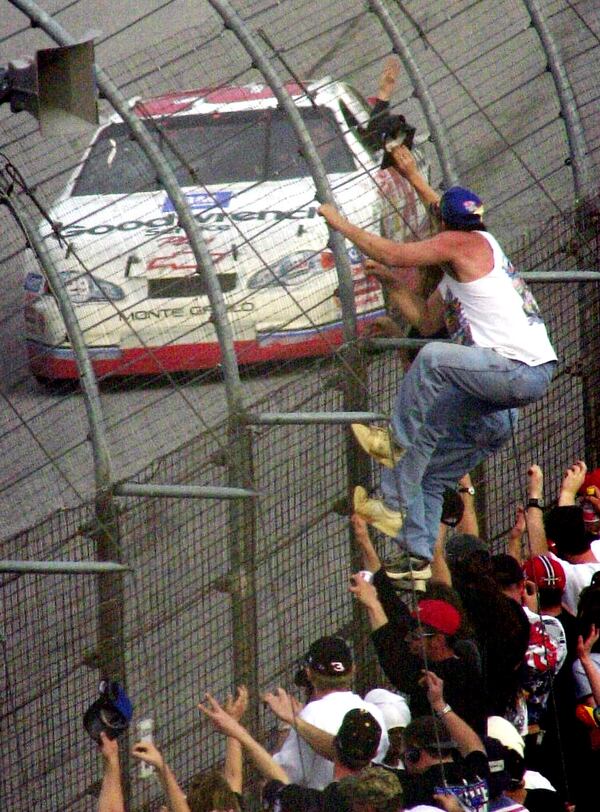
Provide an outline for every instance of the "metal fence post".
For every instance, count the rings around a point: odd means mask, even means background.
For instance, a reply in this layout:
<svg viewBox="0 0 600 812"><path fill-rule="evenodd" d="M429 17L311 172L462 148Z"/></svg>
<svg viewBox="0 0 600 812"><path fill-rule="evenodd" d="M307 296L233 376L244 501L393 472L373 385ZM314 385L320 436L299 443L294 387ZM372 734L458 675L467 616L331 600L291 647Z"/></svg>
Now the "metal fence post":
<svg viewBox="0 0 600 812"><path fill-rule="evenodd" d="M95 542L98 561L122 563L122 555L117 512L113 496L113 483L109 448L104 429L104 420L96 378L83 335L71 301L44 241L23 207L17 203L16 196L12 196L0 187L0 194L19 223L35 253L54 294L76 357L80 379L80 384L89 425L89 435L93 454L95 486L95 515L88 532ZM124 629L124 597L123 574L117 571L97 574L98 604L98 637L96 653L96 664L102 676L115 680L126 688ZM123 770L123 791L126 799L130 798L129 771ZM123 746L120 752L128 754L128 748Z"/></svg>
<svg viewBox="0 0 600 812"><path fill-rule="evenodd" d="M532 24L540 39L548 60L548 68L553 78L560 104L561 114L564 121L570 152L570 162L572 167L574 187L576 200L580 202L584 199L589 187L589 172L590 164L586 146L584 132L572 86L554 39L545 19L537 0L522 0L531 18Z"/></svg>

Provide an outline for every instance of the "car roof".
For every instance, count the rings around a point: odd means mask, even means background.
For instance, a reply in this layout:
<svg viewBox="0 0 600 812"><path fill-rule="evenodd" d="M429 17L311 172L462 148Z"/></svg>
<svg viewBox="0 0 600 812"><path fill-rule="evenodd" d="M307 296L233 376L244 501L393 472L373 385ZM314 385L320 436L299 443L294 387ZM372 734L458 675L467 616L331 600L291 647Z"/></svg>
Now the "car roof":
<svg viewBox="0 0 600 812"><path fill-rule="evenodd" d="M277 107L278 101L268 84L255 83L240 86L228 85L215 88L201 88L177 91L146 99L136 98L129 102L136 114L143 118L204 113L207 114L219 111L237 111L263 109ZM347 92L344 83L324 79L308 83L304 86L291 82L284 85L285 89L298 106L310 106L314 103L327 106L337 97ZM111 121L121 121L120 117L112 116Z"/></svg>

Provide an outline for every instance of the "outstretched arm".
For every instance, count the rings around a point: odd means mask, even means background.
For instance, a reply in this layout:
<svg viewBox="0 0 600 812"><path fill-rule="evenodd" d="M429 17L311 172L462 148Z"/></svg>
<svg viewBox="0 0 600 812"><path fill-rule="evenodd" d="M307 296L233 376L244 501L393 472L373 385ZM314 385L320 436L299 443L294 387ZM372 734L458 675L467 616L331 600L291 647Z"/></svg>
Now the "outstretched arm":
<svg viewBox="0 0 600 812"><path fill-rule="evenodd" d="M133 757L154 767L166 796L170 812L190 812L185 795L179 786L173 773L164 760L163 756L153 743L144 741L140 741L135 744L132 749L132 753Z"/></svg>
<svg viewBox="0 0 600 812"><path fill-rule="evenodd" d="M459 492L464 508L463 515L457 526L457 532L470 534L479 537L479 528L476 510L475 509L475 495L470 493L466 489L472 488L473 484L469 472L459 480L459 487L464 489Z"/></svg>
<svg viewBox="0 0 600 812"><path fill-rule="evenodd" d="M211 695L206 693L206 704L199 703L198 709L213 722L214 727L221 732L230 737L237 739L248 754L261 774L269 780L277 780L286 785L290 783L287 774L265 749L251 735L239 722L228 714Z"/></svg>
<svg viewBox="0 0 600 812"><path fill-rule="evenodd" d="M436 290L426 299L411 290L400 282L396 273L393 269L372 260L367 260L365 264L365 274L376 278L385 289L388 303L388 308L399 315L412 326L416 328L422 336L432 335L438 332L443 328L445 323L444 316L445 307L442 297ZM403 333L390 319L385 317L380 319L376 334L401 337Z"/></svg>
<svg viewBox="0 0 600 812"><path fill-rule="evenodd" d="M558 506L572 506L576 504L576 499L578 490L583 484L587 470L587 466L583 460L578 460L568 468L563 477L559 494Z"/></svg>
<svg viewBox="0 0 600 812"><path fill-rule="evenodd" d="M367 523L363 517L356 513L353 513L351 518L355 539L361 550L363 567L364 569L374 573L381 568L381 561L374 547L369 534Z"/></svg>
<svg viewBox="0 0 600 812"><path fill-rule="evenodd" d="M428 698L433 712L441 719L452 739L456 742L458 750L463 757L474 751L481 751L485 753L485 748L479 736L465 721L448 706L443 696L443 681L432 671L424 670L421 682L426 686Z"/></svg>
<svg viewBox="0 0 600 812"><path fill-rule="evenodd" d="M241 743L235 738L228 736L226 743L226 754L223 774L228 784L232 791L241 794L243 789L243 763ZM227 698L224 704L224 709L233 719L240 721L247 708L248 702L248 689L244 686L240 686L237 690L235 698L230 694Z"/></svg>
<svg viewBox="0 0 600 812"><path fill-rule="evenodd" d="M387 57L384 62L384 66L380 75L378 85L377 98L383 101L390 101L401 67L400 62L397 56L392 55Z"/></svg>
<svg viewBox="0 0 600 812"><path fill-rule="evenodd" d="M433 550L433 556L431 562L431 580L440 583L452 586L452 579L445 555L445 547L448 528L445 524L440 523L438 531L438 535Z"/></svg>
<svg viewBox="0 0 600 812"><path fill-rule="evenodd" d="M585 639L581 635L578 637L577 650L577 654L583 667L591 688L593 701L597 707L600 705L600 670L591 656L591 651L593 646L598 640L600 636L600 628L592 624L589 634Z"/></svg>
<svg viewBox="0 0 600 812"><path fill-rule="evenodd" d="M331 204L327 203L320 206L318 211L326 220L331 228L339 232L353 242L364 254L388 266L399 267L409 267L429 265L435 265L454 260L456 254L451 248L447 232L438 234L431 238L423 241L398 243L375 234L352 224Z"/></svg>
<svg viewBox="0 0 600 812"><path fill-rule="evenodd" d="M528 507L526 513L526 522L529 541L529 554L532 556L544 554L548 551L548 546L543 518L543 511L536 507ZM543 496L543 474L540 466L533 464L528 468L527 475L527 492L528 500L533 499L541 499Z"/></svg>
<svg viewBox="0 0 600 812"><path fill-rule="evenodd" d="M102 756L104 768L101 788L98 803L98 812L124 812L124 803L121 780L118 745L117 741L109 739L104 732L100 732L100 751Z"/></svg>
<svg viewBox="0 0 600 812"><path fill-rule="evenodd" d="M374 631L384 626L388 623L388 618L378 597L377 590L373 584L367 581L358 573L350 576L350 584L349 589L354 595L366 608L371 629Z"/></svg>
<svg viewBox="0 0 600 812"><path fill-rule="evenodd" d="M391 155L395 166L399 173L405 177L413 187L421 200L426 206L439 204L441 197L429 184L426 179L419 171L413 154L405 145L392 148Z"/></svg>
<svg viewBox="0 0 600 812"><path fill-rule="evenodd" d="M278 688L273 692L264 693L263 699L277 717L284 722L295 729L298 735L306 741L313 750L328 760L333 761L335 757L334 736L302 719L298 714L300 709L297 707L295 698L291 696L282 688Z"/></svg>

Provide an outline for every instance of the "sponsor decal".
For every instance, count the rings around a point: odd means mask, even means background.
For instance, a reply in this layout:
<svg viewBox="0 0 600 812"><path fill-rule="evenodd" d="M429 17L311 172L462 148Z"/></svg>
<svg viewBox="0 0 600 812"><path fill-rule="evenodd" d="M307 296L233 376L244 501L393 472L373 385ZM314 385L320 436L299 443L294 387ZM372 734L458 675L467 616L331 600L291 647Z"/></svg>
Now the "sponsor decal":
<svg viewBox="0 0 600 812"><path fill-rule="evenodd" d="M317 207L311 206L307 208L290 211L276 209L253 211L240 211L227 213L215 210L195 213L195 219L205 231L227 231L232 227L228 221L239 222L249 221L258 222L279 222L285 220L303 220L312 219L317 216ZM87 227L75 224L64 227L61 231L61 236L66 238L80 236L86 234L98 236L114 232L131 232L143 230L145 236L156 236L166 234L179 234L184 233L174 213L168 213L161 217L155 217L144 220L132 220L119 223L102 223Z"/></svg>
<svg viewBox="0 0 600 812"><path fill-rule="evenodd" d="M165 307L143 310L129 311L125 314L120 314L120 318L125 321L156 321L164 319L182 319L191 316L210 314L212 309L209 303L204 305L194 305L187 307L177 307L173 308ZM251 302L241 302L227 306L227 312L253 312L256 306Z"/></svg>
<svg viewBox="0 0 600 812"><path fill-rule="evenodd" d="M218 191L211 194L204 192L197 192L185 193L185 197L188 205L192 210L206 210L215 206L225 208L229 206L233 193L226 191ZM167 195L160 209L164 212L174 212L175 208L170 198Z"/></svg>
<svg viewBox="0 0 600 812"><path fill-rule="evenodd" d="M168 252L149 257L146 262L146 271L164 270L173 271L188 271L195 272L197 267L191 246L186 235L180 236L174 236L161 237L157 242L164 251ZM211 251L210 255L215 265L232 251ZM204 241L208 244L215 239L210 236ZM166 250L164 246L170 246Z"/></svg>

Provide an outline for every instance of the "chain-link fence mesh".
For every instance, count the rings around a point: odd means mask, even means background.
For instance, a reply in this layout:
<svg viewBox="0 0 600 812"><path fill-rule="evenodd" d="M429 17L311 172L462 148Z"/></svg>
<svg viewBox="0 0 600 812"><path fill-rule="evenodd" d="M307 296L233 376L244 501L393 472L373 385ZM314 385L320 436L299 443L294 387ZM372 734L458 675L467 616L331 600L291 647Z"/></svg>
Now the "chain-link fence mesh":
<svg viewBox="0 0 600 812"><path fill-rule="evenodd" d="M258 687L291 684L296 662L314 637L339 629L360 652L366 645L347 591L347 577L357 558L349 539L347 428L320 426L254 426L251 430L256 505L254 550L232 533L231 503L192 499L120 498L118 524L123 560L134 572L117 578L125 590L122 656L137 720L148 714L156 721L156 738L182 782L222 758L222 743L199 718L196 705L206 689L222 697L235 680L234 623L250 584L257 614L249 624ZM297 340L276 361L243 371L243 388L250 411L341 411L351 389L363 386L338 347L340 311L326 234L315 215L317 203L293 134L275 110L252 60L210 5L196 4L169 36L109 65L108 74L129 99L171 94L157 107L147 100L137 111L159 115L148 126L185 188L220 277L235 335L242 342L260 332L267 351L280 333L298 330ZM46 239L69 287L101 383L103 415L116 479L165 484L228 485L230 454L244 453L231 444L207 298L190 284L196 265L165 193L159 190L147 162L120 123L107 133L87 189L53 204L80 163L88 138L41 138L27 116L0 117L0 150L26 181L10 190L18 208L50 232L35 199L65 240ZM523 4L478 2L388 4L393 23L410 50L443 122L458 176L487 200L486 221L503 242L513 242L511 257L519 270L598 270L597 200L572 210L573 180L566 134L546 54ZM61 382L60 366L34 366L22 337L47 343L61 363L70 349L47 300L38 261L8 208L0 208L0 261L3 275L0 433L3 559L86 560L96 556L92 455L82 394ZM100 766L82 728L81 715L96 693L98 678L98 617L104 617L96 576L3 575L0 584L3 613L3 690L2 796L15 808L94 809ZM594 282L532 285L560 357L560 369L544 402L524 410L511 444L477 474L482 527L496 546L511 525L528 463L541 463L550 484L575 457L597 464L597 358L598 288ZM330 77L372 96L391 38L368 3L265 2L234 3L283 81L293 84ZM354 134L340 102L362 104L346 87L336 86L318 115L305 96L302 111L337 198L352 218L376 228L384 196L375 181L378 162ZM593 3L554 2L544 9L573 89L587 144L592 177L598 163L597 84L589 67L598 55L598 18ZM402 374L398 354L366 352L368 407L386 414ZM401 70L391 109L405 115L423 137L430 128L408 71ZM211 99L218 103L204 110L202 148L183 137L190 98ZM226 132L209 129L226 120L233 88L250 84L251 110ZM132 809L157 809L160 796L156 782L140 779L132 767ZM98 44L105 54L113 37L135 37L153 23L150 16L123 23ZM262 129L282 151L264 154L261 168L238 159L255 153L253 137ZM443 177L434 141L420 145L434 185ZM323 359L289 360L312 335ZM118 359L120 378L109 377L115 348L132 352ZM236 346L241 364L254 359L250 342ZM274 734L272 718L260 713L260 733ZM154 376L129 381L147 362ZM177 16L183 4L155 4ZM31 373L60 380L36 384ZM195 348L200 341L210 345L200 359ZM231 210L231 188L240 204Z"/></svg>

